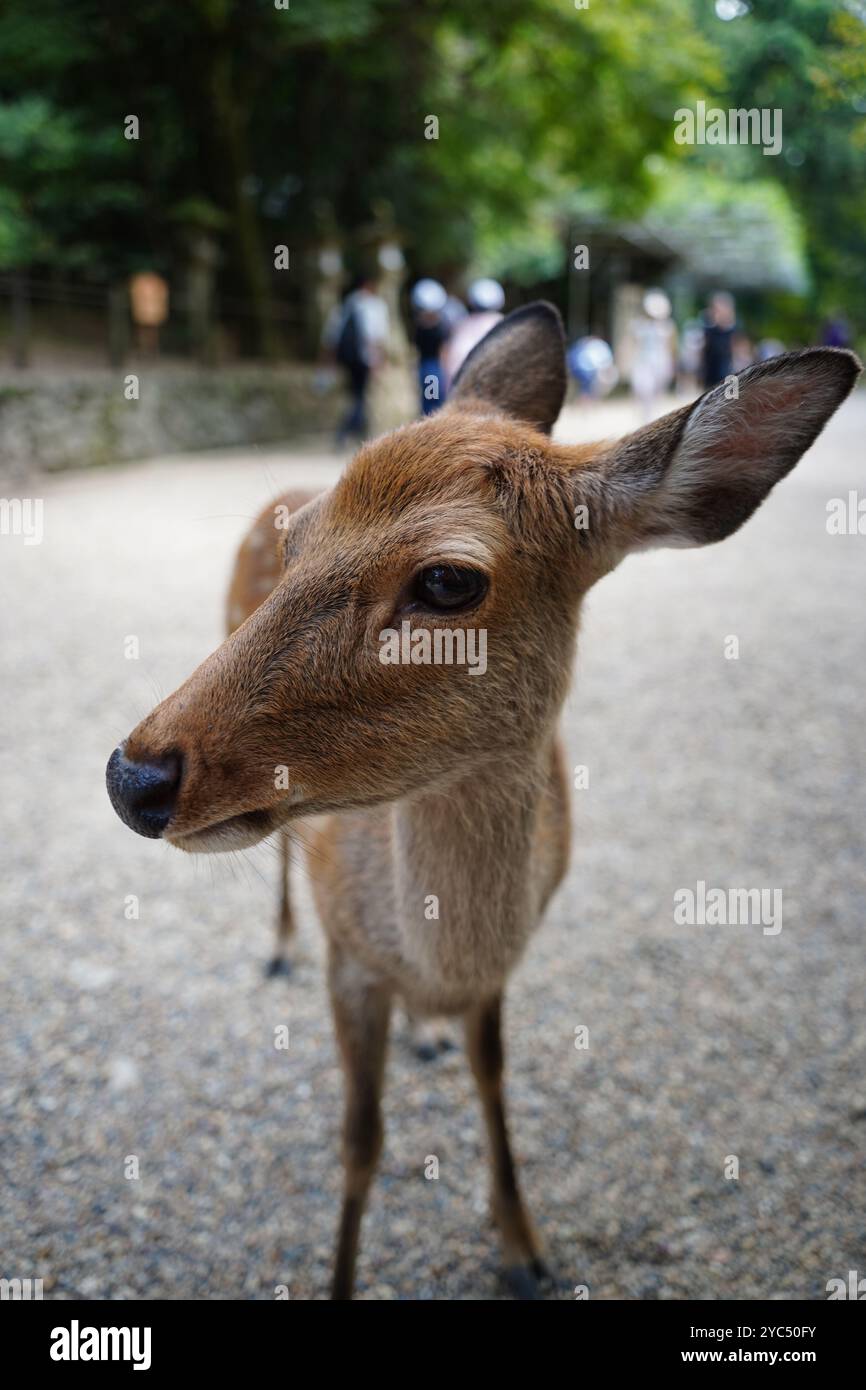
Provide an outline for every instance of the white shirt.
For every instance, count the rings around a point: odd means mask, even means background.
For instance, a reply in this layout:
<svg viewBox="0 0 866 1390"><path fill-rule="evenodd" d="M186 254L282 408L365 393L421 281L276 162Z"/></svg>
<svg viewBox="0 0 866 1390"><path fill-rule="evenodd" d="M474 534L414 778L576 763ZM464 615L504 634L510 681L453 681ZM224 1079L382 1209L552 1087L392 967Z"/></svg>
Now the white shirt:
<svg viewBox="0 0 866 1390"><path fill-rule="evenodd" d="M382 297L368 290L362 288L348 295L343 303L332 310L327 323L324 336L327 346L334 348L338 342L349 314L354 312L357 320L362 358L369 366L376 359L378 349L383 348L387 340L389 329L389 314L387 304Z"/></svg>

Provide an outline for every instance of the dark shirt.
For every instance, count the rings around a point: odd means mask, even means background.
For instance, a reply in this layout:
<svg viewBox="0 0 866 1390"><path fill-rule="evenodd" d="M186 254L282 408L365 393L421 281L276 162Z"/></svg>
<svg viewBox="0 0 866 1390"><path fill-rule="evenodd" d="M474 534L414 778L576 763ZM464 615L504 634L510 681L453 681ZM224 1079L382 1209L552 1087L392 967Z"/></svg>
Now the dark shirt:
<svg viewBox="0 0 866 1390"><path fill-rule="evenodd" d="M718 384L732 373L732 353L733 337L737 330L737 326L723 327L704 321L704 341L702 371L704 387L709 388Z"/></svg>
<svg viewBox="0 0 866 1390"><path fill-rule="evenodd" d="M441 322L430 324L418 324L415 329L414 342L422 359L437 359L444 343L449 335L447 326Z"/></svg>

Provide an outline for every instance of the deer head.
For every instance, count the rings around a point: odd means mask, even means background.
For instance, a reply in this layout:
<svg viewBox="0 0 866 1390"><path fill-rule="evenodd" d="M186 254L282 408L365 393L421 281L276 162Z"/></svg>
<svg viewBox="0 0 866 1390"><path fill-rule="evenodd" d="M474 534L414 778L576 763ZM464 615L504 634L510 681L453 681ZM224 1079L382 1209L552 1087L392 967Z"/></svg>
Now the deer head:
<svg viewBox="0 0 866 1390"><path fill-rule="evenodd" d="M580 599L590 586L633 549L654 545L693 546L719 541L738 529L814 440L855 382L860 363L846 350L814 349L780 356L739 376L736 391L721 387L614 444L572 447L549 438L565 392L564 345L560 317L550 305L535 303L504 319L469 355L444 410L363 447L333 490L293 514L285 532L283 578L258 610L134 730L109 761L106 781L115 810L131 828L188 850L224 850L250 845L302 815L361 807L445 786L487 762L531 758L548 735L568 683ZM482 675L467 664L383 660L383 632L409 634L403 653L425 652L416 632L486 633L486 669Z"/></svg>

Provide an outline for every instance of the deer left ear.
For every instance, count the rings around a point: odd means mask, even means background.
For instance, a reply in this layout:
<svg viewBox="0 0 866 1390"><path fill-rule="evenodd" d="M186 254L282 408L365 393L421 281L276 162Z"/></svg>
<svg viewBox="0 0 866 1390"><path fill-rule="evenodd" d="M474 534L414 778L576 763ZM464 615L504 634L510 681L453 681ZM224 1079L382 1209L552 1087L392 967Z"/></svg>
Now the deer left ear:
<svg viewBox="0 0 866 1390"><path fill-rule="evenodd" d="M590 488L598 487L604 498L604 507L622 551L649 546L697 546L725 539L750 517L776 483L790 471L852 389L862 364L847 350L817 348L781 355L754 367L704 395L696 403L664 417L629 436L603 454L583 478Z"/></svg>
<svg viewBox="0 0 866 1390"><path fill-rule="evenodd" d="M495 326L470 352L454 380L449 401L476 408L492 407L549 434L561 410L566 387L564 330L560 316L554 305L540 301L516 310Z"/></svg>

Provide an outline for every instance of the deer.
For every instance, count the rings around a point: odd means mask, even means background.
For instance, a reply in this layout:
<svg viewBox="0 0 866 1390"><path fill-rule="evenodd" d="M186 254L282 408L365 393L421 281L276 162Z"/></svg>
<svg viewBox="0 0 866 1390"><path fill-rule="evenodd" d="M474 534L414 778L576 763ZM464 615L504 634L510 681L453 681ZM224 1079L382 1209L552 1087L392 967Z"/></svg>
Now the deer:
<svg viewBox="0 0 866 1390"><path fill-rule="evenodd" d="M231 635L261 604L277 585L282 571L283 529L277 522L292 515L317 495L313 491L294 489L281 495L266 506L243 539L236 556L226 597L225 616L227 636ZM275 949L265 971L268 977L291 974L290 944L296 930L290 892L291 840L289 831L277 832L279 863L279 896L275 933Z"/></svg>
<svg viewBox="0 0 866 1390"><path fill-rule="evenodd" d="M736 532L806 451L853 387L861 364L848 350L816 348L787 353L755 366L615 442L560 444L551 437L566 391L563 326L556 308L541 301L509 313L469 354L439 412L363 445L331 490L297 505L282 533L280 577L216 650L133 730L107 763L107 788L116 811L129 828L190 853L220 853L309 826L309 867L316 909L327 939L328 985L344 1081L343 1180L331 1297L352 1298L363 1213L383 1143L382 1096L391 1009L397 999L418 1015L460 1018L488 1137L492 1207L509 1291L522 1300L543 1297L549 1275L513 1158L504 1093L503 1004L505 989L565 872L571 843L568 778L556 726L574 664L580 608L587 591L631 553L652 546L693 547L716 543ZM410 631L480 627L487 632L488 667L481 678L461 665L382 661L381 634L406 623ZM424 912L431 894L440 902L435 921Z"/></svg>

